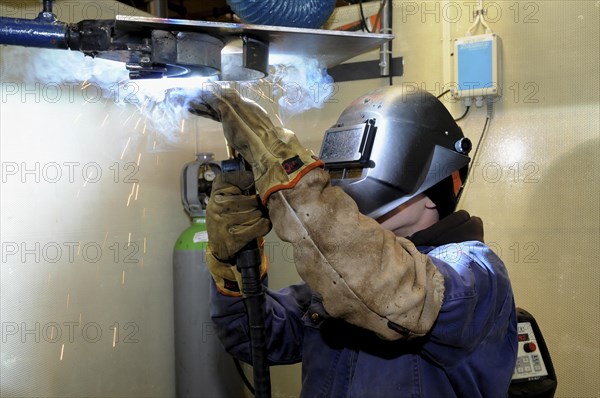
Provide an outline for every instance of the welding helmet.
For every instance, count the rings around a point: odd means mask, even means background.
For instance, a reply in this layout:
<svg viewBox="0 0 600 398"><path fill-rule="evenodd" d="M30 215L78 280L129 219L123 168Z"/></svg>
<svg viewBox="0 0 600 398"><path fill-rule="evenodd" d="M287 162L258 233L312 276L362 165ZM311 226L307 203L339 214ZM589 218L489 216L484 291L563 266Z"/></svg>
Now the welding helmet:
<svg viewBox="0 0 600 398"><path fill-rule="evenodd" d="M390 86L372 91L358 98L345 109L334 126L325 133L320 156L331 176L331 183L340 187L355 200L361 213L376 219L388 213L420 193L426 193L437 206L441 218L454 211L462 185L466 179L469 160L468 154L472 146L443 104L432 94L412 87Z"/></svg>

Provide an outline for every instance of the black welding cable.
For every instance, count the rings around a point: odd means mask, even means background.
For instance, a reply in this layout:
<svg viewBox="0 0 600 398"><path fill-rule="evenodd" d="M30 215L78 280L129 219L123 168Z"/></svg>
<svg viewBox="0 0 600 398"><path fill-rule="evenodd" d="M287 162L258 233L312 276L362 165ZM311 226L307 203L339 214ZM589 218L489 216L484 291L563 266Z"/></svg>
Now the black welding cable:
<svg viewBox="0 0 600 398"><path fill-rule="evenodd" d="M480 136L472 158L474 163L477 158L481 144L483 141L485 136L488 129L490 118L491 117L487 116L484 125L482 132Z"/></svg>
<svg viewBox="0 0 600 398"><path fill-rule="evenodd" d="M455 121L456 122L461 120L465 118L467 115L470 109L470 106L466 106L466 109L462 116L458 117L460 118L454 119Z"/></svg>
<svg viewBox="0 0 600 398"><path fill-rule="evenodd" d="M361 22L363 30L364 32L365 30L369 33L371 33L371 32L367 26L366 23L366 19L364 13L363 5L363 1L361 0L359 0L359 5L361 17Z"/></svg>
<svg viewBox="0 0 600 398"><path fill-rule="evenodd" d="M462 116L453 120L456 122L459 121L465 118L469 112L470 108L470 106L466 106L466 109ZM449 90L446 90L437 96L438 100L439 99L449 92L451 92L451 90L447 89Z"/></svg>
<svg viewBox="0 0 600 398"><path fill-rule="evenodd" d="M251 350L255 397L260 398L272 398L271 390L269 365L267 355L267 343L265 319L266 319L265 306L265 293L260 278L260 273L259 269L261 261L261 256L257 241L253 241L244 247L236 256L236 264L242 276L242 282L244 294L244 303L246 307Z"/></svg>
<svg viewBox="0 0 600 398"><path fill-rule="evenodd" d="M468 168L467 175L464 180L465 182L461 191L461 195L463 191L464 192L466 187L469 182L469 178L478 158L480 147L484 139L486 134L489 129L489 125L491 118L490 108L488 105L488 114L485 121L482 131L475 149L471 158L471 162L470 162L472 166Z"/></svg>

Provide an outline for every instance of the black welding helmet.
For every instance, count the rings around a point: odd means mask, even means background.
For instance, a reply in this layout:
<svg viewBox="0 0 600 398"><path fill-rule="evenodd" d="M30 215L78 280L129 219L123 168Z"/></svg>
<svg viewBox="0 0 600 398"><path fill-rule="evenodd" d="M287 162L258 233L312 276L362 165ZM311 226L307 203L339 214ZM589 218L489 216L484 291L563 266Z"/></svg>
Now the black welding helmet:
<svg viewBox="0 0 600 398"><path fill-rule="evenodd" d="M432 196L439 196L439 183L448 182L454 196L454 206L465 179L470 159L467 155L471 148L471 144L444 105L433 95L427 92L399 86L390 86L369 92L357 99L345 109L335 125L325 133L320 156L331 176L332 184L339 186L357 202L360 212L373 218L379 218L420 193L430 190ZM435 202L440 198L430 198Z"/></svg>

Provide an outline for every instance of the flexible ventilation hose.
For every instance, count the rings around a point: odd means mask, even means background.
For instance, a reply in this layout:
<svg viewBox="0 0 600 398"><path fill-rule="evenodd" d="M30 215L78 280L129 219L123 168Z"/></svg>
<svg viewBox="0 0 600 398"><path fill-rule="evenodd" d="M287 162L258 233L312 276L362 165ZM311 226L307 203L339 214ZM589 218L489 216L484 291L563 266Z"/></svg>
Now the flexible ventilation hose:
<svg viewBox="0 0 600 398"><path fill-rule="evenodd" d="M332 13L336 4L336 0L226 0L233 11L244 23L266 25L305 28L320 28L327 20Z"/></svg>

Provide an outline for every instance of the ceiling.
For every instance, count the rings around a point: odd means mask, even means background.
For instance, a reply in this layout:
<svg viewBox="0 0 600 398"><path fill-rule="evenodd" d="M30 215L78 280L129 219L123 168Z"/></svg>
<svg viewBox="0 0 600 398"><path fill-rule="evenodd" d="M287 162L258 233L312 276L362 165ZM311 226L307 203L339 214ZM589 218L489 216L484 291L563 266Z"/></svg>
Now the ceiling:
<svg viewBox="0 0 600 398"><path fill-rule="evenodd" d="M226 0L168 0L169 10L168 18L178 18L194 20L229 21L234 21L234 17L231 13L231 11L227 4ZM149 11L149 4L152 0L118 0L121 2L145 11ZM343 6L357 1L337 0L337 6Z"/></svg>

